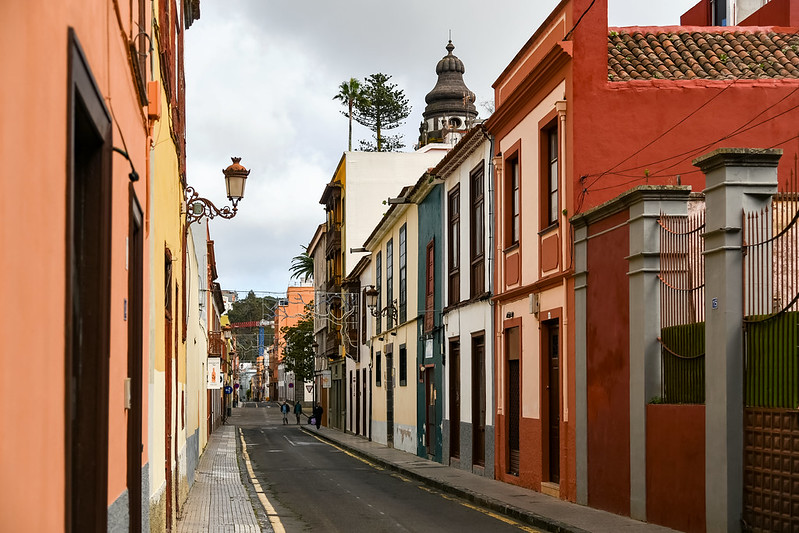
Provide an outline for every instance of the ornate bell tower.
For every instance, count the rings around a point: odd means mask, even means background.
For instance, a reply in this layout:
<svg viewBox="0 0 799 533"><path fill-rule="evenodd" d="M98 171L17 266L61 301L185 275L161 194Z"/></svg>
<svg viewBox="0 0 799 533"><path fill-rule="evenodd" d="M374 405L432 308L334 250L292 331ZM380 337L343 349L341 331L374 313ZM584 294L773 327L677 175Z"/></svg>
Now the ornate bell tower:
<svg viewBox="0 0 799 533"><path fill-rule="evenodd" d="M437 63L436 70L438 77L436 85L426 96L425 100L427 104L423 116L423 120L420 126L419 148L431 143L444 143L454 145L474 124L477 114L474 104L475 96L467 87L462 79L465 69L463 62L452 53L455 47L450 39L446 47L448 53Z"/></svg>

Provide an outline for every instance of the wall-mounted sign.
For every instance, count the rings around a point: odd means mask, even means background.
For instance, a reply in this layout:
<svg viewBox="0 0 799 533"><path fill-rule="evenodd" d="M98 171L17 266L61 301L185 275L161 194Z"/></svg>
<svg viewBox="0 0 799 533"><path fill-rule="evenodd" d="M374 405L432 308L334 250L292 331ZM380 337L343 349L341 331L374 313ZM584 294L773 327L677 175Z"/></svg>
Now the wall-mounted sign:
<svg viewBox="0 0 799 533"><path fill-rule="evenodd" d="M328 368L328 370L322 370L321 373L322 384L323 388L327 389L331 388L331 372Z"/></svg>
<svg viewBox="0 0 799 533"><path fill-rule="evenodd" d="M208 376L207 385L207 389L221 389L223 382L223 375L221 371L221 357L209 357L207 363Z"/></svg>

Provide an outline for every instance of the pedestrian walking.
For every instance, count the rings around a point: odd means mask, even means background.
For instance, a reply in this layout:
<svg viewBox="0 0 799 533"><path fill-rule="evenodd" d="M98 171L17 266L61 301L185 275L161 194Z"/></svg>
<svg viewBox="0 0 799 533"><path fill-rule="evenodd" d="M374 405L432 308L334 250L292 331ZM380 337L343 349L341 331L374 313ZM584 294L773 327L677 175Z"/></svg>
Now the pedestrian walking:
<svg viewBox="0 0 799 533"><path fill-rule="evenodd" d="M283 418L283 424L288 424L288 421L287 416L289 412L289 408L287 403L288 402L284 401L280 408Z"/></svg>
<svg viewBox="0 0 799 533"><path fill-rule="evenodd" d="M319 429L321 424L321 419L323 412L323 408L318 404L314 407L313 412L313 413L315 420L316 428Z"/></svg>
<svg viewBox="0 0 799 533"><path fill-rule="evenodd" d="M298 426L300 423L300 421L302 413L302 408L301 401L300 403L299 401L295 403L294 408L294 414L296 415L296 419Z"/></svg>

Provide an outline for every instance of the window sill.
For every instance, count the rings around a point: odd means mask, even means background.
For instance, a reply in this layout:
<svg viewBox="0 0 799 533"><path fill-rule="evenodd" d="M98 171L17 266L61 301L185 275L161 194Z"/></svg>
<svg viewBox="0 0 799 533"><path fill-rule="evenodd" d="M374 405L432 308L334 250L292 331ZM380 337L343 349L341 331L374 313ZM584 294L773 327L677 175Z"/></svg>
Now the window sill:
<svg viewBox="0 0 799 533"><path fill-rule="evenodd" d="M503 253L507 254L516 250L520 248L520 243L516 242L507 247L503 250Z"/></svg>
<svg viewBox="0 0 799 533"><path fill-rule="evenodd" d="M538 234L539 236L543 236L553 231L559 227L559 224L560 223L556 222L541 230Z"/></svg>

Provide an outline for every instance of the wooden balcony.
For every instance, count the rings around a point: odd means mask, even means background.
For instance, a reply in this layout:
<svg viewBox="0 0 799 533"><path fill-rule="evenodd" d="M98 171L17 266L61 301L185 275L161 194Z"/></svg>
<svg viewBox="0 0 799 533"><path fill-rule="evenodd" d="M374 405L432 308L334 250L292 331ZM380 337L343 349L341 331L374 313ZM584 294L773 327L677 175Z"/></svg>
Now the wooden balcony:
<svg viewBox="0 0 799 533"><path fill-rule="evenodd" d="M208 339L208 356L215 357L222 357L224 348L224 343L221 331L210 331Z"/></svg>

